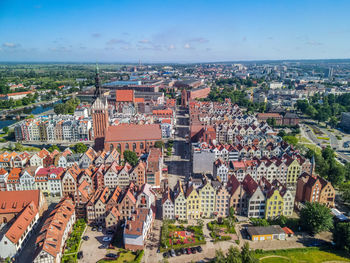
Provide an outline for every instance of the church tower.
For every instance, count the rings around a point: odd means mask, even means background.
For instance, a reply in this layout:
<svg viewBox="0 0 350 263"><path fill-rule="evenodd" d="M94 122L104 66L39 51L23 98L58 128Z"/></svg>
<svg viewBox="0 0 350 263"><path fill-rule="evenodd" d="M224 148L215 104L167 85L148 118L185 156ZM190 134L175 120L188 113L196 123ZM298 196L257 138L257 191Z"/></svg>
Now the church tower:
<svg viewBox="0 0 350 263"><path fill-rule="evenodd" d="M97 65L96 70L95 85L94 100L91 107L91 112L93 120L93 128L95 144L95 150L102 150L104 147L104 140L109 124L108 105L107 98L102 95L98 66Z"/></svg>

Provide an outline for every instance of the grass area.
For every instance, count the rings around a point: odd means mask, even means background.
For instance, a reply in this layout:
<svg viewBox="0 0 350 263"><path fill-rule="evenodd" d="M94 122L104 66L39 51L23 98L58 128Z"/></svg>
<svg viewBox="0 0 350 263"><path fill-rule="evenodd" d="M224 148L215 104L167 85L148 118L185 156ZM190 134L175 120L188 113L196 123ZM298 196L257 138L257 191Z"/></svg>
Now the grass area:
<svg viewBox="0 0 350 263"><path fill-rule="evenodd" d="M103 259L98 261L98 263L115 263L134 262L141 262L144 252L143 251L135 252L127 250L121 249L120 249L117 254L118 254L118 258L115 260L107 260ZM113 253L116 251L111 251L109 252Z"/></svg>
<svg viewBox="0 0 350 263"><path fill-rule="evenodd" d="M321 149L314 144L305 144L301 143L300 145L302 145L307 148L311 150L312 150L318 154L321 154Z"/></svg>
<svg viewBox="0 0 350 263"><path fill-rule="evenodd" d="M207 226L210 231L210 236L214 239L214 243L220 241L231 240L232 238L231 236L223 235L222 233L230 234L234 234L236 233L235 229L235 225L233 221L233 218L228 218L219 222L216 220L214 220L208 223Z"/></svg>
<svg viewBox="0 0 350 263"><path fill-rule="evenodd" d="M296 137L298 138L299 143L310 143L312 142L307 139L307 138L300 136Z"/></svg>
<svg viewBox="0 0 350 263"><path fill-rule="evenodd" d="M327 137L317 137L317 139L322 140L327 140L328 142L329 138Z"/></svg>
<svg viewBox="0 0 350 263"><path fill-rule="evenodd" d="M260 262L265 263L289 263L290 261L291 260L279 257L270 257L272 258L268 258L260 260Z"/></svg>
<svg viewBox="0 0 350 263"><path fill-rule="evenodd" d="M73 229L73 230L66 242L66 247L64 251L64 255L65 254L77 253L79 249L80 244L82 235L86 227L86 223L85 220L81 219L80 219L74 224Z"/></svg>
<svg viewBox="0 0 350 263"><path fill-rule="evenodd" d="M259 262L267 263L284 262L299 263L303 262L304 263L316 263L329 261L344 262L350 262L350 259L345 257L343 253L332 250L332 251L323 250L319 248L302 248L298 249L278 250L258 252L255 255L262 260ZM274 257L270 257L263 259L261 259L268 256L281 256L280 258Z"/></svg>

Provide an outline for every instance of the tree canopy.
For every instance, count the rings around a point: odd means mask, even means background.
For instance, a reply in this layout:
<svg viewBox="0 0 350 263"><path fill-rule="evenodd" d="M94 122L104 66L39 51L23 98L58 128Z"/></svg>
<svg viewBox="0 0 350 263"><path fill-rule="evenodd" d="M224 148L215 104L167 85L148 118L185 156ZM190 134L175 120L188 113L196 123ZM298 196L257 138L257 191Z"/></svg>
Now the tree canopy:
<svg viewBox="0 0 350 263"><path fill-rule="evenodd" d="M135 166L136 165L138 161L138 157L136 153L132 151L128 150L125 150L123 154L124 158L124 160L133 166Z"/></svg>
<svg viewBox="0 0 350 263"><path fill-rule="evenodd" d="M348 223L337 223L333 231L333 240L338 248L343 249L348 253L350 253L350 222L346 222Z"/></svg>
<svg viewBox="0 0 350 263"><path fill-rule="evenodd" d="M330 209L324 205L317 202L315 202L311 203L307 202L300 212L300 222L303 229L311 234L315 235L316 234L320 232L329 230L332 228L333 224L333 218Z"/></svg>
<svg viewBox="0 0 350 263"><path fill-rule="evenodd" d="M86 144L80 142L80 143L75 144L73 148L73 150L77 153L85 153L88 149L87 145L84 145Z"/></svg>

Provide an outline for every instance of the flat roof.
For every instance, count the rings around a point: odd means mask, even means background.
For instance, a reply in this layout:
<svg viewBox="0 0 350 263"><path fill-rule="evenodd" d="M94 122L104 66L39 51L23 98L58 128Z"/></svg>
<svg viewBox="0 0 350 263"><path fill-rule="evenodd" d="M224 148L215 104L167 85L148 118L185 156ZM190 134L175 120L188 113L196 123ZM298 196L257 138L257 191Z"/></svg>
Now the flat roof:
<svg viewBox="0 0 350 263"><path fill-rule="evenodd" d="M264 226L247 227L247 231L250 236L259 235L264 235L279 234L283 234L285 233L282 228L278 225L271 225L273 226L269 226L263 227Z"/></svg>

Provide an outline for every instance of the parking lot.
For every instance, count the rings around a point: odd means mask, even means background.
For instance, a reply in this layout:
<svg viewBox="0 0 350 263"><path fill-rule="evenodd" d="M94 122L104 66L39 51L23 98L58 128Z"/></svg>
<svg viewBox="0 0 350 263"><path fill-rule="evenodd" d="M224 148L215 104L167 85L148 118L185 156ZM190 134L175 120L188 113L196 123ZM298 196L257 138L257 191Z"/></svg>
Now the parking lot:
<svg viewBox="0 0 350 263"><path fill-rule="evenodd" d="M103 232L93 231L92 230L90 226L88 226L84 236L88 236L89 238L87 241L83 240L82 243L80 251L84 252L83 253L83 258L77 261L80 262L85 263L96 262L101 259L105 257L105 255L109 253L109 251L105 248L98 248L102 245L107 245L111 242L105 242L104 243L103 238L107 236L112 238L114 236L112 235L107 235L103 229Z"/></svg>

